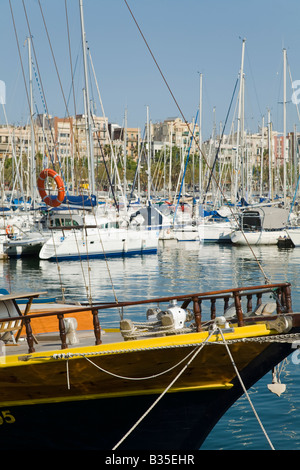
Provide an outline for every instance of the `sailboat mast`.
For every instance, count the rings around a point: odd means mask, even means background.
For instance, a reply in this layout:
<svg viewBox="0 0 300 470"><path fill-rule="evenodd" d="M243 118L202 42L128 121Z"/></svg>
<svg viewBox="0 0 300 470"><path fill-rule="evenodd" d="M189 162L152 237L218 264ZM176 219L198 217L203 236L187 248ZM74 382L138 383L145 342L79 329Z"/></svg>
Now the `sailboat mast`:
<svg viewBox="0 0 300 470"><path fill-rule="evenodd" d="M124 190L124 196L126 202L127 188L127 171L126 173L127 165L127 108L125 109L124 122L124 174L123 178Z"/></svg>
<svg viewBox="0 0 300 470"><path fill-rule="evenodd" d="M268 144L269 162L268 167L269 165L269 199L273 201L273 183L272 170L273 154L272 135L272 124L271 119L270 110L268 110Z"/></svg>
<svg viewBox="0 0 300 470"><path fill-rule="evenodd" d="M242 102L243 80L244 57L245 45L245 39L243 39L242 50L241 66L240 71L240 77L239 100L238 120L237 125L237 144L236 148L235 171L235 177L234 192L235 190L234 199L235 203L237 202L238 182L239 163L240 141L240 132L241 122Z"/></svg>
<svg viewBox="0 0 300 470"><path fill-rule="evenodd" d="M88 143L87 147L89 163L91 192L93 194L95 194L95 186L94 163L94 152L93 143L92 128L91 115L89 93L88 79L87 68L87 54L86 37L84 25L83 8L83 1L79 0L80 12L81 23L82 41L83 55L84 71L85 91L84 89L86 107L87 115L87 124L88 128L87 131Z"/></svg>
<svg viewBox="0 0 300 470"><path fill-rule="evenodd" d="M283 191L284 205L286 205L286 49L283 49L283 64L284 68L283 81Z"/></svg>
<svg viewBox="0 0 300 470"><path fill-rule="evenodd" d="M170 153L169 170L169 200L171 201L172 179L172 150L173 132L172 134L173 129L173 125L171 122L170 129Z"/></svg>
<svg viewBox="0 0 300 470"><path fill-rule="evenodd" d="M260 170L260 196L262 199L263 191L263 166L264 148L264 115L262 118L262 132L261 147L261 151Z"/></svg>
<svg viewBox="0 0 300 470"><path fill-rule="evenodd" d="M35 141L34 130L33 117L34 113L33 104L33 92L32 69L31 46L31 38L29 37L27 38L28 48L28 54L29 76L30 100L30 113L31 135L31 160L30 171L31 169L30 176L30 184L31 188L30 189L32 201L33 209L35 204L35 200L36 174L35 150Z"/></svg>
<svg viewBox="0 0 300 470"><path fill-rule="evenodd" d="M148 150L147 154L148 178L147 193L148 205L150 205L151 199L150 197L151 193L151 145L150 128L149 109L148 105L147 107L147 132L148 146Z"/></svg>
<svg viewBox="0 0 300 470"><path fill-rule="evenodd" d="M202 152L201 154L202 148L202 85L203 75L204 74L200 73L200 80L199 87L200 85L199 96L199 202L202 198Z"/></svg>

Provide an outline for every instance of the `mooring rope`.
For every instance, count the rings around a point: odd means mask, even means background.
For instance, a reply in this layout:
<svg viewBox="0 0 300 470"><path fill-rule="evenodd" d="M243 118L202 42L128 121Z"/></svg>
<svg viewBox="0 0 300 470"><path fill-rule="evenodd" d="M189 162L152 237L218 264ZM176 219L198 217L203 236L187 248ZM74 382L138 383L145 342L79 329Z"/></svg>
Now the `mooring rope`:
<svg viewBox="0 0 300 470"><path fill-rule="evenodd" d="M233 357L231 353L228 345L224 337L222 330L218 327L219 330L222 337L223 344L224 344L226 348L231 361L244 392L256 417L261 428L272 450L275 450L272 443L269 438L263 425L255 409L248 393L240 375L237 367L234 361Z"/></svg>
<svg viewBox="0 0 300 470"><path fill-rule="evenodd" d="M93 353L89 354L85 353L77 353L57 354L53 355L53 359L67 359L66 363L67 385L69 390L71 386L70 382L69 359L73 357L80 357L84 358L94 366L103 372L118 378L125 380L146 380L159 377L173 370L184 362L189 358L190 358L181 370L165 389L146 411L112 449L113 450L117 449L122 443L133 431L150 412L169 390L179 378L183 374L205 345L223 345L225 346L232 364L245 394L257 419L260 426L272 450L275 450L273 445L256 411L244 384L229 348L229 344L235 343L235 340L226 341L223 334L222 330L219 326L215 326L215 328L212 328L208 336L202 344L198 345L182 359L177 363L171 367L159 373L150 376L140 377L131 377L119 375L105 369L96 364L87 357L87 355L94 355L99 353ZM222 342L218 341L212 343L208 340L219 331L222 338ZM281 338L283 341L283 335L277 335L273 340L281 342ZM246 342L256 341L256 338L247 338ZM266 338L265 341L271 341L271 338ZM244 338L236 341L244 342ZM288 335L293 338L295 335Z"/></svg>
<svg viewBox="0 0 300 470"><path fill-rule="evenodd" d="M114 373L103 368L96 364L91 360L84 354L78 354L72 355L74 354L65 355L66 360L67 358L67 364L71 357L77 356L85 358L85 359L98 369L107 374L117 378L122 379L136 381L146 380L153 379L168 373L180 365L190 357L193 353L199 346L197 346L182 359L177 363L169 368L163 371L156 374L153 374L149 376L140 377L136 377L122 376ZM70 389L69 371L69 367L67 365L66 373L67 371L67 377L68 389Z"/></svg>
<svg viewBox="0 0 300 470"><path fill-rule="evenodd" d="M138 420L122 438L113 448L112 450L114 450L118 448L122 443L133 431L140 423L150 412L173 385L178 379L185 371L187 368L196 357L214 332L212 331L206 339L201 345L196 348L196 350L188 362L166 388L154 402L148 409Z"/></svg>

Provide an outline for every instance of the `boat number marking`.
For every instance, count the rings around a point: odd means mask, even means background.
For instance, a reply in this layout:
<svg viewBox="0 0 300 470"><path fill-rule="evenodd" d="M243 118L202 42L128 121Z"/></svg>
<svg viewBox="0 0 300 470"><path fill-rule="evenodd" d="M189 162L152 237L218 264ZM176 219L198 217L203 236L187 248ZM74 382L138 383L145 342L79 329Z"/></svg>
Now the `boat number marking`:
<svg viewBox="0 0 300 470"><path fill-rule="evenodd" d="M9 410L1 410L0 413L0 426L3 424L11 424L15 422L15 418L14 417Z"/></svg>

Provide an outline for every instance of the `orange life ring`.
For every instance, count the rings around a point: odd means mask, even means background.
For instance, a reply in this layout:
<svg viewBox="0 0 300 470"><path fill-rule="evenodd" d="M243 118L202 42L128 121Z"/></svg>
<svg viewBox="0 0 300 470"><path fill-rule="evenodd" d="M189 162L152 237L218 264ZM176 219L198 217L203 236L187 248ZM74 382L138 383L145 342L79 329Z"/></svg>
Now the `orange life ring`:
<svg viewBox="0 0 300 470"><path fill-rule="evenodd" d="M43 201L48 205L52 207L57 207L63 202L65 195L65 191L63 181L61 177L52 169L44 169L40 174L37 183L39 193ZM48 177L52 177L55 181L57 187L58 193L56 199L52 198L51 196L47 195L45 188L45 182Z"/></svg>
<svg viewBox="0 0 300 470"><path fill-rule="evenodd" d="M14 232L13 226L9 225L7 225L6 230L6 234L8 235L12 235Z"/></svg>

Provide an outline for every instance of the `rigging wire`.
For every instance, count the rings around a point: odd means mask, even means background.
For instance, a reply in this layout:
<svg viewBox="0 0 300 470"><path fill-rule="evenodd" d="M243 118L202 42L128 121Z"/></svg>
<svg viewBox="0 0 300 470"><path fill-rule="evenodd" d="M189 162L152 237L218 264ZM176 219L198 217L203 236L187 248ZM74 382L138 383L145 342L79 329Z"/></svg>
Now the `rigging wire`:
<svg viewBox="0 0 300 470"><path fill-rule="evenodd" d="M40 72L36 55L35 48L33 40L32 39L32 44L35 60L37 71L37 73L35 72L36 79L39 85L39 89L42 97L42 102L44 106L44 110L49 121L48 108L44 91ZM70 117L66 103L58 70L56 65L56 61L54 55L53 50L47 28L42 9L41 5L39 0L39 4L43 20L44 25L52 54L53 59L58 76L58 77L68 116ZM61 275L60 267L58 263L58 259L56 251L56 247L53 238L53 243L58 271L62 294L64 299L64 290ZM23 1L23 6L27 24L30 37L33 38L25 5L24 0ZM85 280L85 276L82 263L82 259L79 253L79 258L80 258L83 277ZM62 174L64 180L65 182L63 171L60 160L59 158L58 161ZM85 282L87 292L89 291L91 292L91 288L88 287ZM77 237L75 232L75 240L78 248L78 242ZM52 157L51 152L49 152L52 162L54 167L54 162ZM54 144L56 146L55 140L52 134L52 129L51 133ZM91 303L90 295L87 293L87 297ZM72 219L72 214L68 205L71 219ZM26 87L26 81L24 76L25 85ZM90 277L88 282L91 283ZM13 16L12 7L11 9L12 14ZM51 231L52 235L53 237L53 231ZM87 271L90 272L90 269Z"/></svg>
<svg viewBox="0 0 300 470"><path fill-rule="evenodd" d="M54 55L53 50L47 28L42 9L41 5L39 0L39 4L41 13L49 44L55 66L57 72L62 94L65 102L67 113L69 117L68 109L66 103L58 70L56 65L56 61ZM38 73L35 75L37 80L39 76L40 88L42 91L43 101L45 108L46 114L49 121L49 116L47 104L45 94L43 88L40 71L39 70L38 63L36 55L35 48L33 41L32 40L32 45L34 53L36 65ZM55 232L51 231L53 239L53 243L58 272L63 297L64 299L64 292L65 290L63 286L60 267L58 261L55 242L54 241L54 233ZM26 19L29 32L31 39L32 36L24 0L22 0ZM65 182L64 174L61 163L59 158L58 161L64 182ZM81 263L82 273L85 280L85 277L82 262ZM78 243L76 234L74 231L77 247ZM56 144L54 138L52 134L52 138L53 140L55 146ZM72 214L69 207L70 216L72 220ZM52 156L51 159L54 167L54 162ZM88 289L87 285L86 287L87 291ZM89 295L87 295L87 296L89 300ZM82 261L81 258L80 256L80 261Z"/></svg>
<svg viewBox="0 0 300 470"><path fill-rule="evenodd" d="M175 208L173 220L173 224L175 224L175 221L176 215L180 200L183 186L185 176L188 163L189 159L190 151L192 144L195 130L197 118L198 118L198 110L197 112L193 132L190 138L190 142L186 159L184 171L182 178L180 189L178 195L177 203Z"/></svg>
<svg viewBox="0 0 300 470"><path fill-rule="evenodd" d="M175 104L181 115L190 133L193 135L188 122L184 114L169 85L167 80L162 71L140 27L127 1L128 0L124 0L124 4L125 3L133 20L136 25L153 60L165 84L173 99ZM264 277L266 283L270 283L270 280L267 276L263 268L249 243L245 234L241 226L240 228L241 232L246 241L247 245L250 250ZM198 148L216 184L223 196L225 201L227 201L227 199L215 176L212 172L212 170L203 152L198 143ZM229 208L233 217L239 226L239 223L235 215L229 205Z"/></svg>
<svg viewBox="0 0 300 470"><path fill-rule="evenodd" d="M223 343L225 346L228 353L229 357L242 388L245 394L254 413L257 419L266 438L272 450L275 450L272 443L269 438L262 423L261 422L255 409L249 395L247 390L243 382L239 372L232 355L229 347L224 337L222 329L219 327L218 329L221 335Z"/></svg>
<svg viewBox="0 0 300 470"><path fill-rule="evenodd" d="M150 412L163 397L179 378L186 370L188 367L200 352L208 341L214 332L213 329L209 335L203 343L195 348L192 356L189 360L175 377L158 397L146 411L136 422L129 430L119 441L113 448L112 450L117 449L122 443L133 431L140 423Z"/></svg>
<svg viewBox="0 0 300 470"><path fill-rule="evenodd" d="M236 90L238 82L238 80L237 78L234 89L230 103L227 113L226 118L224 123L221 137L219 141L219 145L217 151L212 168L211 169L209 180L207 184L206 190L205 193L207 193L209 188L212 177L214 170L218 157L222 141L223 141L224 134L227 123L229 116L231 108Z"/></svg>

